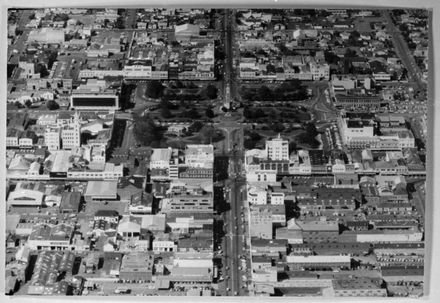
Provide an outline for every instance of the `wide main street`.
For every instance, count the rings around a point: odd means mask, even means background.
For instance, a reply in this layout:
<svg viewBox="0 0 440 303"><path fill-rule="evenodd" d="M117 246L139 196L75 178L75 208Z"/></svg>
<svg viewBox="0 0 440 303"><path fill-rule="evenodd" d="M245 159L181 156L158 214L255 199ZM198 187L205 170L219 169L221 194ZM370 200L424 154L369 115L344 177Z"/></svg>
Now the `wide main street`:
<svg viewBox="0 0 440 303"><path fill-rule="evenodd" d="M387 31L392 37L395 49L397 54L400 58L404 64L408 71L408 76L410 81L414 81L418 90L425 90L427 84L423 82L421 78L421 73L419 67L418 67L412 54L399 29L395 26L391 17L390 12L386 11L383 11L383 15L386 21Z"/></svg>

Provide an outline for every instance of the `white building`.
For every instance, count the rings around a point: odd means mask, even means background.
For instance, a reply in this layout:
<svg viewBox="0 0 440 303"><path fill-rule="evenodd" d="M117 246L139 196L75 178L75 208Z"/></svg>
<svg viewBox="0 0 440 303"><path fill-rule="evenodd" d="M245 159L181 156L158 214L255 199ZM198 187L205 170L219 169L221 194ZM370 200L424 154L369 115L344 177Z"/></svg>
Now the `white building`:
<svg viewBox="0 0 440 303"><path fill-rule="evenodd" d="M311 62L310 65L310 71L313 77L313 80L329 80L330 76L330 68L328 64L327 63L323 64L318 64L314 62Z"/></svg>
<svg viewBox="0 0 440 303"><path fill-rule="evenodd" d="M49 125L53 125L56 124L57 118L57 114L43 114L45 115L41 115L37 120L36 124L39 125L45 126Z"/></svg>
<svg viewBox="0 0 440 303"><path fill-rule="evenodd" d="M256 205L266 205L267 203L267 193L265 188L263 187L252 185L248 185L247 188L247 199L249 203L249 204Z"/></svg>
<svg viewBox="0 0 440 303"><path fill-rule="evenodd" d="M284 205L284 197L285 197L284 193L280 192L273 192L269 193L269 198L270 204L275 205Z"/></svg>
<svg viewBox="0 0 440 303"><path fill-rule="evenodd" d="M187 145L185 152L185 164L191 167L209 168L213 168L214 158L214 152L213 145Z"/></svg>
<svg viewBox="0 0 440 303"><path fill-rule="evenodd" d="M276 182L276 178L277 172L276 170L255 170L257 171L252 171L247 173L246 176L248 182L263 182L272 183Z"/></svg>
<svg viewBox="0 0 440 303"><path fill-rule="evenodd" d="M271 140L266 141L266 150L267 158L273 160L277 161L278 160L289 160L289 153L288 140L286 140L282 139L280 135L278 137Z"/></svg>
<svg viewBox="0 0 440 303"><path fill-rule="evenodd" d="M61 146L61 142L60 137L61 132L60 127L47 127L45 131L44 138L45 144L48 148L49 151L52 151L59 150Z"/></svg>
<svg viewBox="0 0 440 303"><path fill-rule="evenodd" d="M150 168L153 169L169 169L170 165L170 161L172 156L172 148L170 147L165 149L163 148L157 148L153 149L153 150L150 161Z"/></svg>
<svg viewBox="0 0 440 303"><path fill-rule="evenodd" d="M177 246L174 241L155 239L153 242L153 251L158 253L163 252L173 252L177 251Z"/></svg>

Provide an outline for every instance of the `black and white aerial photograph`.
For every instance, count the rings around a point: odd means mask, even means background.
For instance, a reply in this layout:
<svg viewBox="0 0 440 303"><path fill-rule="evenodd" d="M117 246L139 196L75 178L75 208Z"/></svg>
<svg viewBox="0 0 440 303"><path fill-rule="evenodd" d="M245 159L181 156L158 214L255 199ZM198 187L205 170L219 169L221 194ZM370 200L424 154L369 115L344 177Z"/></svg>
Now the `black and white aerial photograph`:
<svg viewBox="0 0 440 303"><path fill-rule="evenodd" d="M431 14L430 9L281 8L126 8L122 1L119 7L84 7L7 8L7 46L4 89L6 93L3 148L5 193L2 207L5 214L5 296L37 297L54 296L112 296L122 300L135 296L307 297L320 298L355 297L399 297L420 298L425 296L425 210L430 217L426 170L433 166L427 154L430 103L428 79L430 74Z"/></svg>

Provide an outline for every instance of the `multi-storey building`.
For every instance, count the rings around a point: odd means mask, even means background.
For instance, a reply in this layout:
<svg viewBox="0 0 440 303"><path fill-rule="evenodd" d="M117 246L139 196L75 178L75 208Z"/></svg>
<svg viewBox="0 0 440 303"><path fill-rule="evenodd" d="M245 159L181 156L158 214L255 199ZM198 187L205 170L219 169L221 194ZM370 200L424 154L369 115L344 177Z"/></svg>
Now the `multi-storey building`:
<svg viewBox="0 0 440 303"><path fill-rule="evenodd" d="M282 139L280 135L278 137L271 140L266 141L266 150L267 158L271 159L272 160L289 160L289 153L288 140L286 140Z"/></svg>

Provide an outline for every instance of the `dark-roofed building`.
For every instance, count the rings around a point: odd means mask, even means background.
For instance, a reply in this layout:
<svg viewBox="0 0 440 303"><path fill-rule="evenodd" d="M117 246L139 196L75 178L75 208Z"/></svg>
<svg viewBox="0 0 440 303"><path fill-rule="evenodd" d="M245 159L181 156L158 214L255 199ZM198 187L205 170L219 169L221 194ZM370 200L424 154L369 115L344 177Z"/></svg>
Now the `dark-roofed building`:
<svg viewBox="0 0 440 303"><path fill-rule="evenodd" d="M347 243L311 243L307 245L313 250L313 252L319 255L323 254L330 255L352 254L353 255L361 255L365 254L369 252L371 248L371 244L369 243L345 242Z"/></svg>
<svg viewBox="0 0 440 303"><path fill-rule="evenodd" d="M361 203L361 194L358 189L348 188L318 188L312 190L312 198L298 199L297 205L301 210L302 213L313 212L319 212L322 210L328 209L337 211L352 210L356 210L357 203Z"/></svg>
<svg viewBox="0 0 440 303"><path fill-rule="evenodd" d="M357 221L351 220L346 222L346 226L351 230L368 230L369 226L369 222L367 221Z"/></svg>
<svg viewBox="0 0 440 303"><path fill-rule="evenodd" d="M59 284L60 280L67 279L72 276L72 272L75 256L72 252L66 251L67 252L55 251L41 251L38 255L28 290L28 294L66 294L66 290L59 289Z"/></svg>
<svg viewBox="0 0 440 303"><path fill-rule="evenodd" d="M79 208L81 200L81 193L76 191L72 191L74 192L65 192L62 194L61 201L59 209L60 209L60 213L77 213L79 210Z"/></svg>
<svg viewBox="0 0 440 303"><path fill-rule="evenodd" d="M275 292L275 296L280 295L280 296L297 297L321 297L323 292L321 287L275 287L274 292Z"/></svg>
<svg viewBox="0 0 440 303"><path fill-rule="evenodd" d="M132 177L122 177L118 179L117 190L117 194L119 197L121 201L131 201L133 196L142 193L145 187L145 178L141 177L136 177L130 176Z"/></svg>
<svg viewBox="0 0 440 303"><path fill-rule="evenodd" d="M107 277L119 277L120 270L123 254L118 252L104 252L104 256L103 271Z"/></svg>
<svg viewBox="0 0 440 303"><path fill-rule="evenodd" d="M144 282L151 281L152 277L154 262L154 254L150 252L133 252L128 254L123 257L119 275L120 279L126 281L133 281L137 282L144 281Z"/></svg>
<svg viewBox="0 0 440 303"><path fill-rule="evenodd" d="M335 221L296 221L296 223L300 228L302 230L303 240L306 243L311 243L332 242L337 242L339 233L339 224Z"/></svg>
<svg viewBox="0 0 440 303"><path fill-rule="evenodd" d="M129 210L131 214L151 214L152 212L153 200L153 194L143 192L139 192L131 196L131 202L130 200Z"/></svg>
<svg viewBox="0 0 440 303"><path fill-rule="evenodd" d="M384 280L391 283L401 281L411 281L424 282L424 265L414 266L410 266L402 265L400 266L381 266L381 273Z"/></svg>
<svg viewBox="0 0 440 303"><path fill-rule="evenodd" d="M39 250L43 249L62 250L69 249L70 247L74 229L73 226L66 224L62 223L57 225L42 223L33 226L32 231L28 239L28 244L31 249L35 249Z"/></svg>
<svg viewBox="0 0 440 303"><path fill-rule="evenodd" d="M94 220L93 229L107 230L110 229L116 229L118 225L119 219L119 213L115 210L110 210L104 209L102 210L98 210L94 215Z"/></svg>
<svg viewBox="0 0 440 303"><path fill-rule="evenodd" d="M197 252L212 252L213 248L213 234L212 231L209 235L205 236L194 236L189 238L179 239L178 242L177 247L178 245L178 251L183 252L188 252L192 251Z"/></svg>
<svg viewBox="0 0 440 303"><path fill-rule="evenodd" d="M251 252L253 256L265 256L278 257L287 253L287 249L288 241L285 239L260 239L252 236L251 241Z"/></svg>

